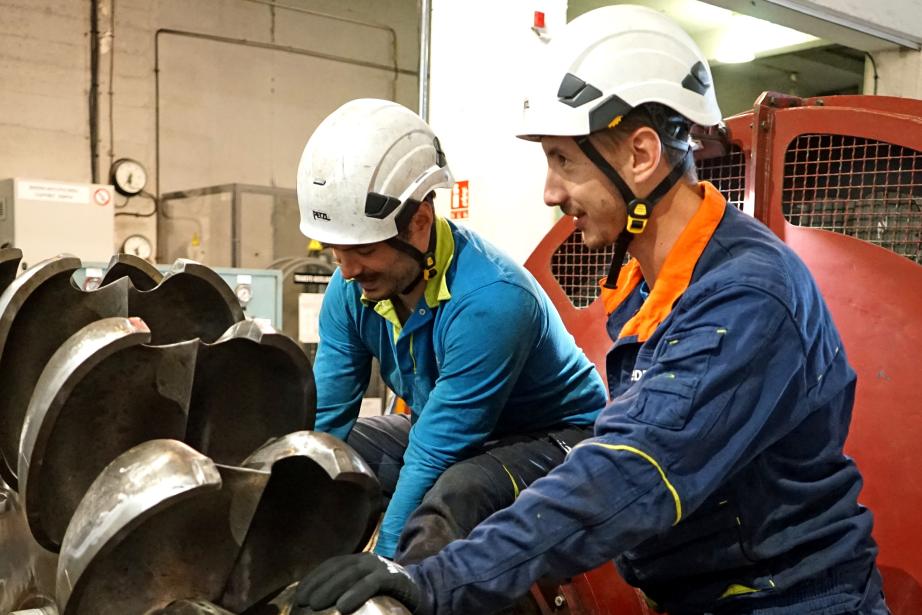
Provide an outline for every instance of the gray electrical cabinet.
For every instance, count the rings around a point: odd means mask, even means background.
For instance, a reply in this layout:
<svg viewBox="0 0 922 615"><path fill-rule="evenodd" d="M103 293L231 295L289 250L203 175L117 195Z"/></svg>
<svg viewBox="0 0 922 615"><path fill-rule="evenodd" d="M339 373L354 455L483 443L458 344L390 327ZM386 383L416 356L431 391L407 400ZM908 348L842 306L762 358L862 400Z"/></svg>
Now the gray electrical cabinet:
<svg viewBox="0 0 922 615"><path fill-rule="evenodd" d="M295 190L234 183L166 193L161 196L158 214L158 235L157 262L171 262L178 258L188 258L212 267L229 267L263 269L282 258L308 255L309 240L300 233L298 204Z"/></svg>

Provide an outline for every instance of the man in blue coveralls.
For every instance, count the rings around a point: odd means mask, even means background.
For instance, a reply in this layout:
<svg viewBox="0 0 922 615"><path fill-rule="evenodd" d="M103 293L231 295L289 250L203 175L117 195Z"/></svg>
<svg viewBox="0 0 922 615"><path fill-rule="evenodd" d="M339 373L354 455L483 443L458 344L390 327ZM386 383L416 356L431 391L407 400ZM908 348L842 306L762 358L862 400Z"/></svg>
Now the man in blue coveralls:
<svg viewBox="0 0 922 615"><path fill-rule="evenodd" d="M320 316L320 342L313 369L319 396L316 429L344 438L374 469L389 500L374 552L402 563L416 562L435 553L454 539L464 538L481 520L512 502L519 492L561 462L570 448L591 435L594 420L608 399L601 378L566 330L550 301L531 275L477 235L434 215L432 190L453 185L446 159L431 128L415 113L389 100L361 99L346 103L323 121L307 143L297 172L302 233L331 247L339 265L326 290ZM412 408L412 417L399 414L356 419L375 356L386 384Z"/></svg>
<svg viewBox="0 0 922 615"><path fill-rule="evenodd" d="M544 574L563 579L614 559L626 581L642 590L656 610L676 615L886 614L869 511L857 503L862 481L853 461L842 453L854 401L855 378L822 297L803 262L761 224L730 206L711 184L696 181L689 144L689 124L714 125L721 119L708 65L691 38L666 16L640 6L618 5L596 9L572 21L548 46L551 58L542 72L549 83L526 101L522 137L542 143L548 162L545 201L573 217L587 247L615 246L615 258L603 288L612 347L606 362L611 401L598 417L594 437L579 443L559 466L520 494L515 502L433 557L404 569L367 553L330 559L307 576L298 588L296 603L317 609L334 605L347 614L377 593L394 595L417 614L487 614L505 605ZM629 243L632 260L620 267Z"/></svg>

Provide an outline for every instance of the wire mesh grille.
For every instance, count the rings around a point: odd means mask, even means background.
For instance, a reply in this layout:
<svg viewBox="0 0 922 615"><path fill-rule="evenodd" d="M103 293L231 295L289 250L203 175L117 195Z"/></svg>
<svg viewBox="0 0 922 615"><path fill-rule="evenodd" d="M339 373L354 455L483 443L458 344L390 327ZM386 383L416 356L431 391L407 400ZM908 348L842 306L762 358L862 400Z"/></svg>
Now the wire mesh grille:
<svg viewBox="0 0 922 615"><path fill-rule="evenodd" d="M600 290L598 282L606 273L614 251L614 246L592 251L581 242L581 232L574 230L558 248L553 255L551 261L552 273L574 306L580 308L590 305L598 295Z"/></svg>
<svg viewBox="0 0 922 615"><path fill-rule="evenodd" d="M742 210L744 206L746 158L741 148L737 144L732 144L729 152L721 157L696 162L696 166L699 179L709 181L726 197L729 204Z"/></svg>
<svg viewBox="0 0 922 615"><path fill-rule="evenodd" d="M823 134L800 135L788 148L785 159L782 207L785 218L793 225L825 229L868 241L922 264L922 152L885 142L850 136Z"/></svg>
<svg viewBox="0 0 922 615"><path fill-rule="evenodd" d="M613 246L598 250L592 250L582 245L579 231L574 231L558 248L553 255L551 261L552 273L574 306L580 308L590 305L599 294L600 290L598 282L607 272L614 250ZM726 156L696 163L699 179L710 181L728 198L728 202L742 210L745 191L745 158L741 149L735 144Z"/></svg>

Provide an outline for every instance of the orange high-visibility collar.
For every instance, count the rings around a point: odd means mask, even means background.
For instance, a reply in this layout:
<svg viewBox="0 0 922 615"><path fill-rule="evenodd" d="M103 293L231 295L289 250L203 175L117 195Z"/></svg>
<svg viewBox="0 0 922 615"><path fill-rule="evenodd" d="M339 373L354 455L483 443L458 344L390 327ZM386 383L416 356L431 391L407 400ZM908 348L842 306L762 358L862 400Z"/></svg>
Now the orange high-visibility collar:
<svg viewBox="0 0 922 615"><path fill-rule="evenodd" d="M639 342L647 341L660 323L668 317L675 303L688 287L695 267L724 214L727 200L710 182L703 181L698 183L704 194L700 206L668 254L655 283L642 307L623 327L618 338L637 336ZM611 314L626 300L643 278L641 268L636 258L631 258L627 265L621 269L616 289L604 288L605 278L600 281L601 295L607 314Z"/></svg>

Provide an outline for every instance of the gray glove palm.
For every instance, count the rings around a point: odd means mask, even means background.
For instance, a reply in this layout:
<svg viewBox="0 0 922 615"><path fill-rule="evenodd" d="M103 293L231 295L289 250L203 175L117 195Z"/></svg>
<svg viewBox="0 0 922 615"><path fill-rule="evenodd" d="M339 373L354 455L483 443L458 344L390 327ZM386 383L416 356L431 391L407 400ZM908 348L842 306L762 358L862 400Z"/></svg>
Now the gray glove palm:
<svg viewBox="0 0 922 615"><path fill-rule="evenodd" d="M375 595L386 595L397 599L413 613L418 609L421 595L419 588L403 567L372 553L361 553L334 557L325 561L302 579L295 593L295 605L317 611L334 607L344 615L354 612Z"/></svg>

